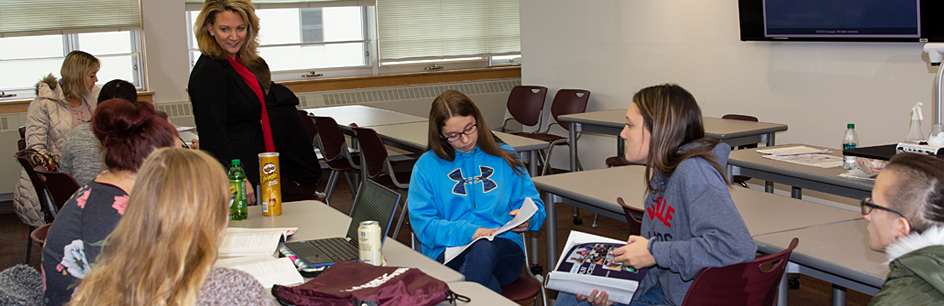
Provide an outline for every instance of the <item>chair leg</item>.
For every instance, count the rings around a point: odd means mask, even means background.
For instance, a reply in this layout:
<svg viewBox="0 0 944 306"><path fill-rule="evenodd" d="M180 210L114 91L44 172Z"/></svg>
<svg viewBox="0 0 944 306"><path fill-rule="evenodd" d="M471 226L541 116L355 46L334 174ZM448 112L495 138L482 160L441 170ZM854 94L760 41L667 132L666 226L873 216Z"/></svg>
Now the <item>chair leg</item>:
<svg viewBox="0 0 944 306"><path fill-rule="evenodd" d="M329 176L325 191L326 194L325 199L325 204L330 203L330 200L334 192L334 190L340 174L340 171L332 170Z"/></svg>
<svg viewBox="0 0 944 306"><path fill-rule="evenodd" d="M396 239L398 236L400 230L404 222L404 218L407 216L408 208L405 203L404 203L397 225L393 234L393 238Z"/></svg>
<svg viewBox="0 0 944 306"><path fill-rule="evenodd" d="M31 257L32 241L31 237L29 235L34 229L35 231L35 227L31 226L29 226L29 231L27 235L27 242L26 259L25 264L29 265Z"/></svg>
<svg viewBox="0 0 944 306"><path fill-rule="evenodd" d="M592 227L598 227L598 220L599 214L595 213L594 216L593 222L591 226Z"/></svg>
<svg viewBox="0 0 944 306"><path fill-rule="evenodd" d="M358 182L359 182L357 173L354 175L354 179L352 180L349 174L350 173L345 172L344 175L349 187L352 197L356 197L357 190L359 185Z"/></svg>

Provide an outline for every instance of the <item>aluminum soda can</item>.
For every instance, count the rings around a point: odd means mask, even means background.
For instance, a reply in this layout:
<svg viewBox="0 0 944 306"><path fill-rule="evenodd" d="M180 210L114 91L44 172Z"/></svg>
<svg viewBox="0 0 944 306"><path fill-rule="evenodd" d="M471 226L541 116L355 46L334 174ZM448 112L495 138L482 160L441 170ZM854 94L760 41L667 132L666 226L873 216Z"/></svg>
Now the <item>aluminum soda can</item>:
<svg viewBox="0 0 944 306"><path fill-rule="evenodd" d="M276 216L282 214L281 201L280 169L279 160L279 153L275 152L266 152L257 154L259 158L261 194L263 216Z"/></svg>
<svg viewBox="0 0 944 306"><path fill-rule="evenodd" d="M378 221L362 221L358 228L358 236L359 256L360 262L378 266L382 265L381 238L381 229Z"/></svg>

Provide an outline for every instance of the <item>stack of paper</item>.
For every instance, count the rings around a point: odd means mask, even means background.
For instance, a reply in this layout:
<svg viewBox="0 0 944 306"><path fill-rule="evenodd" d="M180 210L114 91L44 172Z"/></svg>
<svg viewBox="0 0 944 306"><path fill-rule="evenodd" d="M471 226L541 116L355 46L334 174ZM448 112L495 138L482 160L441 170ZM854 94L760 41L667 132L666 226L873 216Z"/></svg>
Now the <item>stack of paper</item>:
<svg viewBox="0 0 944 306"><path fill-rule="evenodd" d="M803 146L798 146L794 147L790 147L770 149L758 149L757 152L762 154L778 156L803 155L808 154L821 154L828 153L828 149L820 149Z"/></svg>
<svg viewBox="0 0 944 306"><path fill-rule="evenodd" d="M219 258L214 266L236 269L244 271L255 277L265 288L271 288L273 284L286 285L302 284L304 280L291 260L287 258L277 258L273 256L281 242L285 240L286 236L293 234L298 228L227 228L223 241L219 249Z"/></svg>

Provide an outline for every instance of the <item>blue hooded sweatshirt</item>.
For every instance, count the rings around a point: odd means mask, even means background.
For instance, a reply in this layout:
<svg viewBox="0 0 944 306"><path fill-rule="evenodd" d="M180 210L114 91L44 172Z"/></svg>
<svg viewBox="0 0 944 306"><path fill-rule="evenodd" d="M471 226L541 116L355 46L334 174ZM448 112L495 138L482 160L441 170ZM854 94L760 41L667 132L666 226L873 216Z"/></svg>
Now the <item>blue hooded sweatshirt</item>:
<svg viewBox="0 0 944 306"><path fill-rule="evenodd" d="M656 266L651 267L637 289L637 299L652 288L661 287L665 295L667 305L680 305L695 277L706 267L720 267L749 262L755 258L756 246L744 222L732 200L723 176L704 159L697 157L683 160L671 175L664 177L656 173L651 180L651 186L664 191L650 191L644 203L645 211L641 227L642 236L649 239L648 249L656 261ZM720 143L710 151L724 170L730 149L727 144ZM684 151L697 143L688 143L678 151Z"/></svg>
<svg viewBox="0 0 944 306"><path fill-rule="evenodd" d="M522 174L517 174L507 162L500 157L487 154L477 146L469 153L456 152L454 160L450 162L440 158L432 151L425 152L414 165L408 196L408 203L411 226L422 244L423 254L435 260L447 247L458 246L470 243L477 228L499 228L514 217L508 214L513 210L519 209L527 197L531 198L539 209L530 220L529 230L536 231L540 229L546 216L544 205L530 177L525 169L521 169ZM509 231L497 236L514 241L520 246L524 247L519 234ZM517 156L513 149L504 144L498 144L505 150Z"/></svg>

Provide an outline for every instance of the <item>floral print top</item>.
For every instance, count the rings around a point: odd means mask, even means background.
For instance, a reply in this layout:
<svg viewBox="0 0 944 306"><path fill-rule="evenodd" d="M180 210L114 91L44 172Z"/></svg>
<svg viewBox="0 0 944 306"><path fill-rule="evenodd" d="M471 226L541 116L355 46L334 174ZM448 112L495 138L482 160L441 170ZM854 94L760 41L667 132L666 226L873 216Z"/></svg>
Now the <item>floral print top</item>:
<svg viewBox="0 0 944 306"><path fill-rule="evenodd" d="M99 257L105 238L113 231L124 212L128 199L128 194L116 186L92 181L86 186L78 190L59 212L57 217L50 227L43 249L42 267L44 295L47 305L62 305L70 301L79 280L83 278Z"/></svg>

